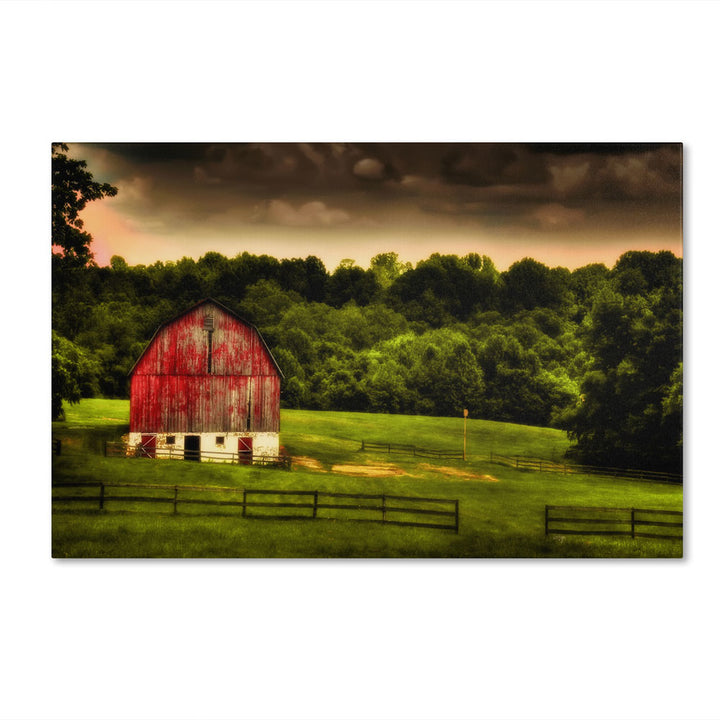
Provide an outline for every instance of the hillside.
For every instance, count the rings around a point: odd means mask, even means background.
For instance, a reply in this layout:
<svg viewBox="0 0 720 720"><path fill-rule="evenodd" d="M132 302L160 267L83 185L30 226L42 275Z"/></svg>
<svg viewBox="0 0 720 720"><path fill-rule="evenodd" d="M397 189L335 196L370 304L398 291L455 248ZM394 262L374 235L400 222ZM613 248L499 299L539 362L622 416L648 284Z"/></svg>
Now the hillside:
<svg viewBox="0 0 720 720"><path fill-rule="evenodd" d="M460 510L460 534L432 529L398 527L344 520L266 520L261 522L223 515L169 515L140 508L99 511L57 506L53 518L53 554L57 557L674 557L682 556L682 543L668 540L544 537L544 508L546 504L597 505L682 510L682 487L571 474L523 471L491 463L489 452L559 459L569 444L564 433L556 430L477 420L468 421L468 461L449 460L360 451L361 440L389 441L448 450L462 450L462 419L287 410L282 413L281 443L295 459L293 470L102 457L102 442L119 438L126 429L128 401L88 400L67 409L67 422L53 424L53 436L61 440L63 451L53 462L53 481L105 481L247 488L308 489L330 492L378 493L458 499Z"/></svg>

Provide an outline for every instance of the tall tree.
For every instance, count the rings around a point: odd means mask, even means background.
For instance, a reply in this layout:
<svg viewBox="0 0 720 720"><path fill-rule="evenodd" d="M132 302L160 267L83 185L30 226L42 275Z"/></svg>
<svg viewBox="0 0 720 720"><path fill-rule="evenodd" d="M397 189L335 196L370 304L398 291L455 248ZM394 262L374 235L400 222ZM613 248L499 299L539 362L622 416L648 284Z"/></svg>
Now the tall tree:
<svg viewBox="0 0 720 720"><path fill-rule="evenodd" d="M94 259L90 247L92 236L83 229L83 223L79 215L88 202L117 195L117 188L107 183L99 183L93 180L93 175L86 169L87 165L86 161L73 159L67 156L68 146L63 143L52 143L52 245L61 248L65 267L85 267Z"/></svg>
<svg viewBox="0 0 720 720"><path fill-rule="evenodd" d="M578 453L587 461L596 464L652 468L680 472L682 464L682 261L667 253L626 253L618 261L610 276L611 283L600 288L586 321L585 346L593 360L581 383L581 402L562 416L561 421L577 444Z"/></svg>

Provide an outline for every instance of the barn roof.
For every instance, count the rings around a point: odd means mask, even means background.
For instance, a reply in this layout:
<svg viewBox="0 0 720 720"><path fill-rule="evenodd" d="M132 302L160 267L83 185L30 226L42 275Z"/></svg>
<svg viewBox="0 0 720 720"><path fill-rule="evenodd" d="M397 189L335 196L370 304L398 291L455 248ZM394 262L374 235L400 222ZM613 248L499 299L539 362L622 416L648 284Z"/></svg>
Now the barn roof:
<svg viewBox="0 0 720 720"><path fill-rule="evenodd" d="M128 373L128 377L134 373L135 369L152 345L155 339L161 330L197 308L208 303L213 304L217 307L237 320L250 327L256 332L269 356L274 366L277 370L281 378L285 377L262 335L256 326L246 320L229 308L213 298L206 298L189 307L183 311L160 325L156 330L145 348Z"/></svg>

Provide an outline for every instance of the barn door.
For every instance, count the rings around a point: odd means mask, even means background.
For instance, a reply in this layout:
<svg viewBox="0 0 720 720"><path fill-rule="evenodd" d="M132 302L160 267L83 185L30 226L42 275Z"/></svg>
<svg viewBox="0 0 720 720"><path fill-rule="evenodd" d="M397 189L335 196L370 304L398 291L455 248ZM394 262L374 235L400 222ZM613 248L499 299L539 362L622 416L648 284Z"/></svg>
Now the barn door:
<svg viewBox="0 0 720 720"><path fill-rule="evenodd" d="M200 436L194 435L186 435L184 438L184 460L200 461Z"/></svg>
<svg viewBox="0 0 720 720"><path fill-rule="evenodd" d="M156 435L141 435L140 453L140 457L155 458L156 456Z"/></svg>
<svg viewBox="0 0 720 720"><path fill-rule="evenodd" d="M239 464L251 464L253 455L253 437L240 437L238 440L238 452Z"/></svg>

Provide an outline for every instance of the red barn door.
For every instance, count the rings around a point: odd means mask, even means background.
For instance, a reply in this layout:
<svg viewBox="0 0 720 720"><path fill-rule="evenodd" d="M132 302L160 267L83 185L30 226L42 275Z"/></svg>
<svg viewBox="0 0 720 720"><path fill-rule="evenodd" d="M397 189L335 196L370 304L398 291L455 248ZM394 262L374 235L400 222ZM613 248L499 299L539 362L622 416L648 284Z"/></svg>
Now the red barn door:
<svg viewBox="0 0 720 720"><path fill-rule="evenodd" d="M156 435L141 435L140 455L141 457L154 458L156 457Z"/></svg>
<svg viewBox="0 0 720 720"><path fill-rule="evenodd" d="M238 450L239 464L251 464L253 455L253 437L244 437L238 438Z"/></svg>

